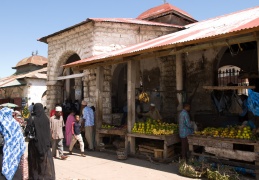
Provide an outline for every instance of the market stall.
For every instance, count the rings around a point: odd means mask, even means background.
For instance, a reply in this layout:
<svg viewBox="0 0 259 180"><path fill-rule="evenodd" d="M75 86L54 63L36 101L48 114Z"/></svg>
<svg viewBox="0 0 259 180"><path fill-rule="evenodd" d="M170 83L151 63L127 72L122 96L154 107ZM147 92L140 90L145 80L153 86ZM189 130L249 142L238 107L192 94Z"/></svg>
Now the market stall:
<svg viewBox="0 0 259 180"><path fill-rule="evenodd" d="M127 132L126 128L118 128L113 126L107 125L103 125L102 128L98 129L97 128L97 133L99 134L97 142L99 142L98 145L99 147L102 142L103 142L103 138L106 137L111 138L115 136L119 136L124 142L123 144L120 144L120 148L124 148L126 147L127 137ZM104 146L100 147L98 148L104 148Z"/></svg>
<svg viewBox="0 0 259 180"><path fill-rule="evenodd" d="M259 165L259 142L256 138L252 133L250 128L246 126L242 128L237 126L235 127L228 127L222 128L208 127L201 131L198 131L193 135L188 136L189 148L193 155L207 158L219 163L223 164L227 164L236 167L240 167L254 170L254 173L258 175L255 176L259 179L258 173Z"/></svg>
<svg viewBox="0 0 259 180"><path fill-rule="evenodd" d="M127 136L133 138L138 138L163 141L162 142L162 146L158 146L159 143L157 143L151 146L152 145L147 145L142 143L140 144L135 144L137 143L132 144L132 149L136 149L136 145L139 152L145 154L145 153L149 153L154 156L158 158L162 158L165 159L169 158L174 155L174 148L172 145L176 144L180 142L180 139L178 133L178 125L173 123L167 123L152 119L148 118L146 122L139 122L135 123L131 131L131 133L128 133ZM133 152L134 154L137 152Z"/></svg>
<svg viewBox="0 0 259 180"><path fill-rule="evenodd" d="M173 149L169 148L169 146L173 145L180 142L180 139L178 134L166 135L148 135L136 133L129 133L128 136L130 137L139 138L143 138L150 139L159 140L163 141L164 146L163 149L161 149L163 157L163 159L170 158L174 151ZM151 147L151 148L144 145L139 145L140 152L142 147L143 148L142 151L145 152L149 152L145 150L143 149L150 149L150 152L155 154L157 151L157 149ZM160 157L159 155L158 157Z"/></svg>

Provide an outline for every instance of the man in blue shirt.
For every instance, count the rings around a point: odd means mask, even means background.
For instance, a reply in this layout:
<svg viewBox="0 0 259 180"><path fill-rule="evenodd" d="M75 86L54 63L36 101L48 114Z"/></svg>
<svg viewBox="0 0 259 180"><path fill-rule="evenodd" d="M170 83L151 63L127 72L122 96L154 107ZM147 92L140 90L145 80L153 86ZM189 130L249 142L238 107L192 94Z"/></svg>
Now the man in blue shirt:
<svg viewBox="0 0 259 180"><path fill-rule="evenodd" d="M93 109L87 106L87 102L83 100L82 102L82 106L86 106L83 109L83 117L85 124L84 122L85 130L85 137L88 143L88 149L90 150L94 150L93 139L94 135L93 137L94 120L94 114Z"/></svg>
<svg viewBox="0 0 259 180"><path fill-rule="evenodd" d="M185 159L187 158L187 154L189 150L189 148L187 136L193 134L194 128L193 130L193 125L190 120L189 112L191 107L190 104L187 103L183 105L183 110L180 112L178 121L179 125L179 133L181 141L182 153L182 158Z"/></svg>

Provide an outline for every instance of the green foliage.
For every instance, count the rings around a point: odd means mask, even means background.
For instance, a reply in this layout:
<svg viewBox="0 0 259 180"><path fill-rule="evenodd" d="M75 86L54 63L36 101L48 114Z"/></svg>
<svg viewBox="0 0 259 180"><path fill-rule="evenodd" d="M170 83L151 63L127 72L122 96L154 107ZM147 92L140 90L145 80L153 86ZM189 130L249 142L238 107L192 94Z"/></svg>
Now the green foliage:
<svg viewBox="0 0 259 180"><path fill-rule="evenodd" d="M28 118L30 114L29 110L27 106L26 105L22 111L22 115L24 118Z"/></svg>

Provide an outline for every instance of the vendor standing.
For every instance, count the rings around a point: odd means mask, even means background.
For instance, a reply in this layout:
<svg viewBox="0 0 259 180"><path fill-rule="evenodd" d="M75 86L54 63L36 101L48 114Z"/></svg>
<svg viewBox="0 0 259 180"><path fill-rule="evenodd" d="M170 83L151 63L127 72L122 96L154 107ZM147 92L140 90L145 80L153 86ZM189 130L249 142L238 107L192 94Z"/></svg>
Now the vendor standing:
<svg viewBox="0 0 259 180"><path fill-rule="evenodd" d="M157 120L161 120L162 118L157 108L156 108L154 103L151 103L150 106L150 108L148 112L146 113L140 113L142 116L149 117L152 119Z"/></svg>
<svg viewBox="0 0 259 180"><path fill-rule="evenodd" d="M191 108L190 104L187 103L183 105L183 110L180 112L178 121L179 123L179 133L181 141L182 154L182 158L185 159L187 158L187 154L189 150L189 148L187 136L193 134L194 130L193 125L190 120L189 112Z"/></svg>

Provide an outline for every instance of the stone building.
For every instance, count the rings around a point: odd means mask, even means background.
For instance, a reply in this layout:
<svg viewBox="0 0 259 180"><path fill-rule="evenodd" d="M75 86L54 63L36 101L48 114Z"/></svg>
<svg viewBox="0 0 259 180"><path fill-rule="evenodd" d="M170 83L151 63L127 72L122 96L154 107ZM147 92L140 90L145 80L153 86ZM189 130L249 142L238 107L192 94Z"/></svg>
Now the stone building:
<svg viewBox="0 0 259 180"><path fill-rule="evenodd" d="M0 79L0 104L4 103L9 102L17 104L20 108L28 104L29 106L32 102L36 103L39 102L46 106L46 92L47 88L46 84L47 76L47 66L48 60L44 57L36 54L31 56L23 59L18 62L15 67L13 67L16 71L13 75Z"/></svg>
<svg viewBox="0 0 259 180"><path fill-rule="evenodd" d="M234 102L228 102L232 105L236 101L233 97L245 92L246 89L253 89L258 92L259 83L258 78L258 26L258 16L259 8L255 7L249 9L213 18L207 20L186 25L182 30L125 48L105 54L88 58L66 65L67 68L88 68L100 66L111 63L121 63L123 60L128 63L128 70L132 71L128 75L128 85L133 82L133 77L138 75L132 67L141 67L144 63L153 64L157 63L160 71L159 79L160 90L161 110L165 114L171 116L179 111L183 102L188 102L192 104L192 115L208 114L214 116L206 117L212 119L218 116L219 110L212 97L216 91L220 91L217 102L231 90L231 95L226 98ZM159 73L155 73L151 71L146 76L142 76L147 87L155 78ZM226 107L223 112L233 115L224 119L230 119L235 116L236 121L238 118L237 110ZM128 89L128 100L132 99L136 88L132 87ZM134 111L135 106L131 103L132 107L130 111ZM205 117L206 122L214 123L217 121L206 121ZM152 89L157 86L151 85ZM137 88L137 81L134 82ZM199 117L194 119L198 121ZM140 60L140 65L137 64ZM131 128L128 128L129 133ZM258 120L256 124L259 124Z"/></svg>
<svg viewBox="0 0 259 180"><path fill-rule="evenodd" d="M141 14L135 19L109 18L92 18L80 23L39 39L39 40L48 44L49 54L47 93L48 109L52 108L55 103L60 103L67 99L86 100L96 107L96 144L100 143L103 135L125 135L125 132L112 132L102 131L101 127L102 123L113 123L113 114L118 112L127 104L127 129L125 139L125 148L129 145L131 154L135 153L136 138L151 138L144 135L142 136L130 133L136 120L136 108L135 99L141 89L147 92L160 111L164 121L176 122L177 112L182 109L183 102L189 102L192 106L191 116L205 126L221 126L234 122L238 119L236 112L231 112L232 116L219 116L219 111L212 99L212 94L218 90L225 96L229 90L233 93L227 98L234 100L234 96L245 89L252 88L258 91L258 46L258 36L259 26L258 22L259 8L257 7L198 22L187 13L167 3L160 6L152 8ZM242 86L244 78L249 80L249 86ZM147 111L149 104L143 104L143 111ZM164 143L164 153L168 147Z"/></svg>
<svg viewBox="0 0 259 180"><path fill-rule="evenodd" d="M97 106L97 79L99 75L96 66L84 68L84 67L63 68L62 66L68 64L87 58L100 55L109 52L133 45L175 32L182 30L184 25L196 22L196 20L187 13L167 3L160 6L152 8L141 14L136 18L90 18L80 23L39 39L40 41L48 44L48 72L47 93L48 109L50 109L57 103L62 103L66 100L80 100L85 99L93 105ZM135 87L138 89L143 81L144 91L148 92L151 98L151 101L155 103L164 117L173 117L175 112L171 111L175 108L175 94L171 93L175 86L175 65L174 56L163 58L152 58L141 61L137 71L139 84ZM102 109L103 113L102 118L104 122L111 123L112 119L112 114L120 112L127 101L127 71L128 67L126 62L121 61L120 64L112 62L104 65L104 77L102 99ZM144 104L144 111L148 110L148 104Z"/></svg>

